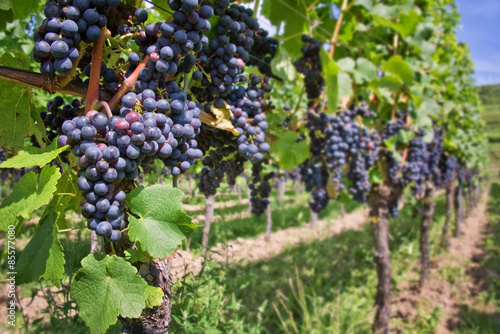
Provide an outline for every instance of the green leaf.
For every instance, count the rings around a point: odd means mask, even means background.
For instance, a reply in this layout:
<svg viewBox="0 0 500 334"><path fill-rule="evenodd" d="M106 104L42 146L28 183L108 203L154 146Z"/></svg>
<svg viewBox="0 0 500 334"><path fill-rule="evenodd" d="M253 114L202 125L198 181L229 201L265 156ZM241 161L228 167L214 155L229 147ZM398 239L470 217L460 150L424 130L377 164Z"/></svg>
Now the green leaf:
<svg viewBox="0 0 500 334"><path fill-rule="evenodd" d="M130 263L139 262L148 262L153 259L153 258L146 253L141 249L140 244L136 244L137 249L129 249L125 250L125 257Z"/></svg>
<svg viewBox="0 0 500 334"><path fill-rule="evenodd" d="M34 13L38 12L41 7L42 3L41 1L37 0L23 0L21 1L12 1L12 8L14 12L15 16L14 19L21 19L28 18L29 13Z"/></svg>
<svg viewBox="0 0 500 334"><path fill-rule="evenodd" d="M302 47L301 35L308 33L310 27L308 17L306 16L307 8L315 1L309 0L298 1L294 0L264 0L261 9L261 14L268 18L272 24L278 27L284 24L283 33L280 37L285 40L280 47L286 49L289 55L294 58L301 54L301 45Z"/></svg>
<svg viewBox="0 0 500 334"><path fill-rule="evenodd" d="M339 102L340 102L341 97L350 97L354 95L352 84L353 86L353 81L348 73L346 73L342 72L338 74L338 78L339 94L338 92Z"/></svg>
<svg viewBox="0 0 500 334"><path fill-rule="evenodd" d="M351 72L354 70L355 66L355 60L354 62L353 58L347 57L345 58L343 58L336 61L337 65L342 71L347 72Z"/></svg>
<svg viewBox="0 0 500 334"><path fill-rule="evenodd" d="M388 74L381 78L378 83L378 87L383 88L385 88L392 92L394 92L398 91L402 84L402 81L397 77L393 75Z"/></svg>
<svg viewBox="0 0 500 334"><path fill-rule="evenodd" d="M295 80L296 74L296 70L291 60L291 58L287 52L285 48L280 48L278 53L271 62L272 73L278 77L285 81L291 82Z"/></svg>
<svg viewBox="0 0 500 334"><path fill-rule="evenodd" d="M284 169L292 169L300 165L309 155L309 145L304 141L296 143L300 135L296 132L289 131L282 134L276 144L277 150L280 160L280 167Z"/></svg>
<svg viewBox="0 0 500 334"><path fill-rule="evenodd" d="M159 306L162 304L163 300L164 294L163 290L159 287L150 286L148 285L145 290L146 300L146 307L151 308L155 306Z"/></svg>
<svg viewBox="0 0 500 334"><path fill-rule="evenodd" d="M106 255L103 259L102 255L90 254L82 260L82 268L76 273L73 285L71 287L71 297L77 304L80 310L79 315L90 329L90 333L104 333L110 325L116 323L118 315L129 318L138 318L145 307L147 298L145 294L147 286L146 281L137 275L137 269L130 264L125 259Z"/></svg>
<svg viewBox="0 0 500 334"><path fill-rule="evenodd" d="M356 0L353 4L355 5L362 6L369 10L372 10L373 6L373 0Z"/></svg>
<svg viewBox="0 0 500 334"><path fill-rule="evenodd" d="M32 90L27 88L0 81L0 110L2 110L2 122L0 122L0 147L8 148L15 151L20 147L22 147L25 137L35 134L37 127L34 120L31 116L32 100ZM14 51L9 53L5 53L0 59L0 64L21 69L29 69L29 60L28 56L18 51Z"/></svg>
<svg viewBox="0 0 500 334"><path fill-rule="evenodd" d="M414 137L415 139L415 135L412 131L402 130L403 131L399 131L397 135L397 141L404 144L409 143Z"/></svg>
<svg viewBox="0 0 500 334"><path fill-rule="evenodd" d="M12 8L12 0L0 0L0 10L8 10Z"/></svg>
<svg viewBox="0 0 500 334"><path fill-rule="evenodd" d="M21 178L21 179L14 187L11 194L5 199L0 206L0 217L2 217L0 224L0 230L7 230L7 226L15 222L17 216L21 216L29 221L33 212L49 202L52 195L56 190L56 185L61 175L57 166L46 166L41 171L38 183L37 176L34 172L30 172Z"/></svg>
<svg viewBox="0 0 500 334"><path fill-rule="evenodd" d="M399 19L397 23L392 21L394 20L389 18L385 18L378 15L373 15L374 21L378 24L382 26L392 28L403 36L406 37L410 35L415 32L416 28L420 21L420 17L417 11L411 10L406 13L399 13Z"/></svg>
<svg viewBox="0 0 500 334"><path fill-rule="evenodd" d="M38 230L24 249L17 262L16 267L18 274L16 278L17 283L22 284L37 281L41 278L51 281L55 286L60 287L60 282L64 273L64 266L65 262L63 248L58 238L58 230L56 222L58 218L58 214L53 207L47 207L46 211L40 221Z"/></svg>
<svg viewBox="0 0 500 334"><path fill-rule="evenodd" d="M183 193L178 189L163 185L157 185L146 188L143 186L138 187L131 192L127 197L127 204L130 209L138 218L131 215L129 218L129 236L132 241L139 242L142 249L154 258L165 258L171 256L174 252L177 246L191 234L198 226L192 223L190 218L184 211L181 204Z"/></svg>
<svg viewBox="0 0 500 334"><path fill-rule="evenodd" d="M372 184L381 184L383 181L383 177L382 172L377 169L372 170L369 175L371 185Z"/></svg>
<svg viewBox="0 0 500 334"><path fill-rule="evenodd" d="M405 83L409 84L413 81L414 75L413 71L407 62L406 63L400 55L396 55L391 57L388 61L384 62L383 66L383 70L394 75L400 79Z"/></svg>
<svg viewBox="0 0 500 334"><path fill-rule="evenodd" d="M337 109L338 103L339 89L338 74L340 69L326 51L322 48L320 51L320 55L323 73L324 78L326 83L325 92L327 97L328 105L328 113L335 113Z"/></svg>
<svg viewBox="0 0 500 334"><path fill-rule="evenodd" d="M355 73L359 74L360 78L365 81L367 82L371 82L373 80L377 77L377 70L375 65L369 60L365 58L358 58L356 61L356 65L357 72ZM360 83L362 82L357 82Z"/></svg>
<svg viewBox="0 0 500 334"><path fill-rule="evenodd" d="M45 149L34 147L27 147L19 151L18 154L14 156L0 164L0 168L27 168L31 167L36 166L42 167L49 163L53 160L57 158L60 153L65 151L71 146L66 146L61 148L57 148L57 142L55 139L50 146Z"/></svg>

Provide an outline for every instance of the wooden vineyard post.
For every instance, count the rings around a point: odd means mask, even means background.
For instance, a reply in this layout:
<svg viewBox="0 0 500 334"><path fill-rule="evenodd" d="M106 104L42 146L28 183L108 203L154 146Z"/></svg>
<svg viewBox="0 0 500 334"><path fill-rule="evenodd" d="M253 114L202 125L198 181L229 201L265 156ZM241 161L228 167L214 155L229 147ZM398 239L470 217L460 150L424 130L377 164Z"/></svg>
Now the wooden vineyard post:
<svg viewBox="0 0 500 334"><path fill-rule="evenodd" d="M278 183L278 202L280 206L283 204L283 199L285 194L285 190L286 182L285 178L283 176L279 178Z"/></svg>
<svg viewBox="0 0 500 334"><path fill-rule="evenodd" d="M449 237L449 229L452 213L453 215L453 208L455 192L455 182L453 181L446 185L446 216L442 234L443 234L443 239L442 243L445 248L449 248L450 244Z"/></svg>
<svg viewBox="0 0 500 334"><path fill-rule="evenodd" d="M203 253L204 254L206 254L208 244L210 229L211 221L213 217L214 196L212 195L211 195L206 198L205 218L202 241Z"/></svg>
<svg viewBox="0 0 500 334"><path fill-rule="evenodd" d="M340 217L343 222L344 219L346 214L345 210L345 206L344 203L340 203Z"/></svg>
<svg viewBox="0 0 500 334"><path fill-rule="evenodd" d="M242 202L242 198L241 185L239 184L236 185L237 189L238 201L240 203Z"/></svg>
<svg viewBox="0 0 500 334"><path fill-rule="evenodd" d="M459 237L462 236L463 210L463 185L461 184L460 183L455 193L455 223L456 221L455 237Z"/></svg>
<svg viewBox="0 0 500 334"><path fill-rule="evenodd" d="M316 212L315 212L310 208L308 209L310 210L311 224L312 228L317 228L318 222L318 216Z"/></svg>
<svg viewBox="0 0 500 334"><path fill-rule="evenodd" d="M265 239L268 243L270 241L270 237L272 228L272 216L271 205L270 202L266 209L266 221L267 219L266 230Z"/></svg>
<svg viewBox="0 0 500 334"><path fill-rule="evenodd" d="M101 247L100 240L97 235L95 231L91 231L90 236L90 252L91 254L102 251L101 250Z"/></svg>
<svg viewBox="0 0 500 334"><path fill-rule="evenodd" d="M421 229L420 238L420 258L421 262L420 285L423 286L425 282L428 278L430 274L430 234L431 224L434 217L435 205L434 197L435 189L434 184L430 181L426 183L425 192L423 200L423 209Z"/></svg>

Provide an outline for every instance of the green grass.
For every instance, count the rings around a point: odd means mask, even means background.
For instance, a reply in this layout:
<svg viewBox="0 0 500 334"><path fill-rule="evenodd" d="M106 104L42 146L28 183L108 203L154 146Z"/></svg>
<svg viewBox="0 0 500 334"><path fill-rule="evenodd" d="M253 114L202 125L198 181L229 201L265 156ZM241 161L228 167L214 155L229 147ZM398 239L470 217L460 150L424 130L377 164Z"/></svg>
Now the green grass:
<svg viewBox="0 0 500 334"><path fill-rule="evenodd" d="M244 206L215 210L215 214L222 212L221 219L212 224L209 239L209 247L235 239L239 237L246 239L250 239L255 238L265 233L266 227L266 218L265 214L258 216L251 215L251 217L228 220L224 218L225 215L237 212L248 211L246 203ZM304 194L300 197L296 196L294 200L288 200L283 204L288 205L294 203L298 204L284 208L280 208L277 201L277 195L274 191L271 197L272 217L272 231L276 231L294 227L300 227L311 221L309 207L307 203L308 199L308 195ZM338 218L340 214L340 207L338 203L333 202L317 217L320 219L333 220ZM200 254L203 229L201 228L194 231L191 235L190 249L196 254ZM361 206L356 203L351 203L346 205L346 212L351 212Z"/></svg>
<svg viewBox="0 0 500 334"><path fill-rule="evenodd" d="M472 305L466 304L462 304L462 309L459 315L462 319L456 332L458 334L486 333L487 334L500 333L500 223L500 186L497 182L491 186L488 204L488 214L489 224L484 245L484 257L481 262L481 268L486 275L483 277L478 277L479 281L477 283L486 289L478 298L480 300Z"/></svg>
<svg viewBox="0 0 500 334"><path fill-rule="evenodd" d="M247 324L258 324L263 327L261 333L285 333L285 325L291 333L369 333L374 314L372 307L375 294L376 276L373 260L373 244L370 224L365 224L362 229L355 231L346 231L326 240L318 240L287 249L281 254L269 260L230 266L224 264L208 269L212 278L216 277L225 288L224 295L233 296L241 306L238 310L230 309L219 310L228 319L244 318ZM412 218L413 208L408 204L399 217L391 222L391 249L393 276L393 292L397 293L398 283L406 281L409 268L414 268L418 260L420 217ZM413 323L408 323L401 319L393 319L394 326L406 333L434 333L438 322L440 309L419 309L416 319ZM444 199L441 195L437 200L436 213L431 235L431 255L442 251L438 244L444 220L445 210ZM174 324L174 333L181 333L186 329ZM261 317L260 308L266 303L265 317ZM187 303L182 297L175 303Z"/></svg>

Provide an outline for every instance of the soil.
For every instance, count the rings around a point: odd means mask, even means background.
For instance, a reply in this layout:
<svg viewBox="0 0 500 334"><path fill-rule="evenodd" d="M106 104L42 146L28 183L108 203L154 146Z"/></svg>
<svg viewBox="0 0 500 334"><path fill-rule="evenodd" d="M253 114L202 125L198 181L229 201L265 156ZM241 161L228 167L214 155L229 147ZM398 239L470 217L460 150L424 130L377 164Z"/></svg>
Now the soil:
<svg viewBox="0 0 500 334"><path fill-rule="evenodd" d="M450 238L450 250L435 256L432 260L430 277L423 287L419 286L417 270L409 270L407 274L408 280L398 285L399 294L394 297L392 311L394 317L400 318L405 322L414 322L421 310L430 310L439 307L441 313L436 333L441 334L451 333L460 320L459 314L463 310L462 305L468 304L485 312L494 312L477 301L477 295L484 290L486 274L484 269L480 267L480 262L484 254L483 245L488 222L487 213L487 200L488 192L485 192L479 205L474 209L466 220L463 229L463 236L459 238ZM439 275L438 271L444 268L450 269L450 275ZM454 275L464 268L466 274L464 279L459 279L465 275ZM399 332L396 328L395 332Z"/></svg>
<svg viewBox="0 0 500 334"><path fill-rule="evenodd" d="M352 230L359 229L362 225L368 221L368 209L362 209L346 215L343 219L338 219L332 222L328 222L325 220L318 221L318 227L313 229L310 223L300 227L277 231L271 234L269 241L265 241L265 235L262 235L255 239L244 239L240 238L226 243L219 243L208 251L207 255L210 259L221 262L233 263L234 262L252 262L261 260L265 261L283 252L286 248L294 246L301 243L309 243L315 240L329 238L346 230ZM194 258L192 252L179 250L176 257L172 261L171 273L174 279L179 279L190 272L195 275L200 272L204 259L203 257Z"/></svg>

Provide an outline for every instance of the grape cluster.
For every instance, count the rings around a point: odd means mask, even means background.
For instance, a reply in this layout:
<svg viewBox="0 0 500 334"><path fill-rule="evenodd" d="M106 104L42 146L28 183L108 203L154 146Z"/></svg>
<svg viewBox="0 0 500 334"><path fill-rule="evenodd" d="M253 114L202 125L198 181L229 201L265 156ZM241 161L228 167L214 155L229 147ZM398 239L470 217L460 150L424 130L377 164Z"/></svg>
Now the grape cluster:
<svg viewBox="0 0 500 334"><path fill-rule="evenodd" d="M457 166L458 162L456 157L454 155L450 155L442 154L439 161L439 167L441 178L438 179L437 186L447 185L455 180L455 175L457 170Z"/></svg>
<svg viewBox="0 0 500 334"><path fill-rule="evenodd" d="M328 193L326 189L329 185L334 187L334 192L338 194L346 188L344 177L351 182L348 190L356 201L363 202L367 200L367 193L371 188L368 172L378 159L380 140L378 133L360 125L356 121L356 117L370 116L371 112L367 110L366 104L362 104L359 108L355 105L337 114L327 115L323 112L310 108L306 116L306 126L309 130L309 136L311 140L310 150L315 159L306 160L302 176L307 188L313 191L311 204L312 209L319 211L325 207L328 202ZM321 176L315 176L311 178L312 169L307 167L310 163L321 172ZM348 169L345 174L345 165Z"/></svg>
<svg viewBox="0 0 500 334"><path fill-rule="evenodd" d="M102 29L107 25L107 17L111 7L116 7L120 4L120 0L75 0L71 1L67 0L58 1L50 0L45 3L44 9L45 19L37 29L34 35L35 44L33 54L35 61L41 63L40 68L41 73L52 77L56 74L65 74L71 71L75 62L79 59L80 55L78 48L81 41L88 43L93 43L101 37Z"/></svg>
<svg viewBox="0 0 500 334"><path fill-rule="evenodd" d="M249 186L251 193L250 192L251 197L250 202L252 206L252 214L259 216L265 211L269 204L269 197L271 192L271 188L270 181L275 175L273 171L262 176L263 168L264 164L268 164L268 161L260 161L252 165L252 177Z"/></svg>
<svg viewBox="0 0 500 334"><path fill-rule="evenodd" d="M125 194L119 186L122 179L135 180L139 174L139 166L147 167L151 165L155 159L162 159L172 175L177 175L188 170L203 154L198 148L195 138L201 124L198 118L200 111L194 102L183 102L179 100L167 101L156 97L154 91L146 90L139 94L131 92L122 97L120 115L109 118L104 114L93 110L88 112L85 116L76 117L63 123L60 130L63 134L57 139L60 146L71 145L73 154L78 157L80 170L77 185L85 198L82 204L82 213L88 220L88 227L101 236L106 237L113 242L119 240L125 224L124 218Z"/></svg>
<svg viewBox="0 0 500 334"><path fill-rule="evenodd" d="M46 135L51 143L57 136L61 134L60 130L62 125L64 121L73 119L81 109L82 101L77 99L73 99L70 104L66 104L63 98L57 95L54 99L50 100L47 104L47 110L41 111L40 116L46 128Z"/></svg>
<svg viewBox="0 0 500 334"><path fill-rule="evenodd" d="M329 174L324 159L320 156L315 156L314 160L308 160L300 166L300 170L301 178L306 187L306 191L311 192L311 199L309 203L310 208L315 212L319 212L326 208L330 199L325 186L328 184Z"/></svg>
<svg viewBox="0 0 500 334"><path fill-rule="evenodd" d="M305 45L302 48L303 57L298 60L294 64L298 72L299 72L305 75L304 82L308 100L316 100L321 94L324 88L325 82L322 73L322 67L319 53L322 47L322 43L306 35L302 35L302 40Z"/></svg>
<svg viewBox="0 0 500 334"><path fill-rule="evenodd" d="M415 138L411 140L408 146L408 153L406 161L403 167L403 188L410 184L413 183L412 189L413 193L419 196L423 195L425 178L426 170L427 165L425 156L426 146L423 140L423 136L425 136L425 131L420 130L415 134Z"/></svg>
<svg viewBox="0 0 500 334"><path fill-rule="evenodd" d="M400 184L402 181L402 164L396 158L393 152L387 149L383 151L383 155L386 163L388 180L393 184ZM401 131L405 129L406 112L401 111L396 114L397 117L396 120L390 121L384 126L381 132L381 138L384 143L392 138L397 135ZM386 143L383 147L387 148Z"/></svg>

